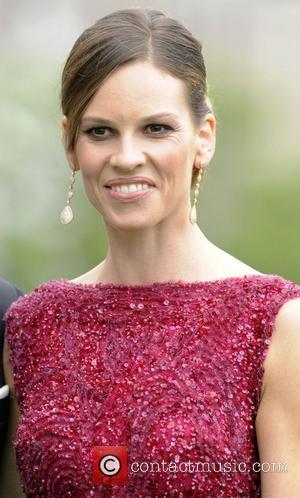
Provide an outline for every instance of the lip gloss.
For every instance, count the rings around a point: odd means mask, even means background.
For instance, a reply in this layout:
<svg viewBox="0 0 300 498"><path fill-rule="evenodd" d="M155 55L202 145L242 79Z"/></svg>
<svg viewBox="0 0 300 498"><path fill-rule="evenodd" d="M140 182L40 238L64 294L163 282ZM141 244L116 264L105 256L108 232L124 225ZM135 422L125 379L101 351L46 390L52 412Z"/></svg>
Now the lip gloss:
<svg viewBox="0 0 300 498"><path fill-rule="evenodd" d="M150 194L154 189L156 187L153 187L149 185L147 189L134 192L127 192L129 193L122 192L118 192L106 187L107 191L108 189L108 194L113 198L117 200L124 201L128 201L136 199L143 198Z"/></svg>

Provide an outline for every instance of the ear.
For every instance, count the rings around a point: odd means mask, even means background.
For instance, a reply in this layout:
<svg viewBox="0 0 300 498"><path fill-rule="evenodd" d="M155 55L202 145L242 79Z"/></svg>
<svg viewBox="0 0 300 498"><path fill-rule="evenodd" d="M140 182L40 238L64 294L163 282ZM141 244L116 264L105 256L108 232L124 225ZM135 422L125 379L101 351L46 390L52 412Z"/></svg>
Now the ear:
<svg viewBox="0 0 300 498"><path fill-rule="evenodd" d="M207 165L211 160L214 154L216 142L216 121L215 116L211 113L207 113L201 123L198 127L196 131L197 151L197 155L199 156L200 160L203 165Z"/></svg>
<svg viewBox="0 0 300 498"><path fill-rule="evenodd" d="M78 162L76 158L75 152L67 150L67 136L69 124L68 122L68 118L64 115L63 114L61 121L61 137L65 150L65 154L71 169L76 171L80 169Z"/></svg>

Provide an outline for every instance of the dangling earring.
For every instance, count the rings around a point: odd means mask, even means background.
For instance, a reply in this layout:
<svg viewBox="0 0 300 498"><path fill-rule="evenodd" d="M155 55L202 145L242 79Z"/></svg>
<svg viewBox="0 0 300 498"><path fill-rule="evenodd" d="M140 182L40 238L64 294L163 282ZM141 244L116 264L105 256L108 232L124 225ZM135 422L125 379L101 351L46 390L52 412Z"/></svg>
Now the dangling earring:
<svg viewBox="0 0 300 498"><path fill-rule="evenodd" d="M194 193L194 197L192 206L189 217L190 221L192 224L196 224L197 222L197 214L196 207L199 191L199 186L201 181L202 175L203 167L200 162L200 159L199 162L200 166L196 182Z"/></svg>
<svg viewBox="0 0 300 498"><path fill-rule="evenodd" d="M70 203L73 196L73 189L75 181L75 171L73 168L72 173L70 179L70 183L67 195L67 200L66 205L62 211L60 215L60 222L63 224L67 224L71 222L73 218L73 212Z"/></svg>

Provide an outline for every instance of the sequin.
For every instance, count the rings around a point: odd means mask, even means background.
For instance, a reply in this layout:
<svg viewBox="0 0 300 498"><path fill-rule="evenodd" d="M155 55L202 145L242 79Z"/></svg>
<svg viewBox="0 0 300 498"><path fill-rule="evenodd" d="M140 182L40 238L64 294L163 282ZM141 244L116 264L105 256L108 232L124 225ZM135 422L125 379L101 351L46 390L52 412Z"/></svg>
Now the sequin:
<svg viewBox="0 0 300 498"><path fill-rule="evenodd" d="M30 294L19 298L6 313L11 362L13 366L16 395L21 415L14 442L17 461L24 493L32 498L79 498L216 497L221 498L260 497L260 474L252 470L252 465L259 460L254 424L259 403L263 374L263 363L267 353L276 315L284 301L300 296L300 286L277 275L249 275L220 280L189 283L178 281L140 285L106 284L84 285L58 280L42 284ZM124 486L101 486L93 484L90 452L93 447L103 445L128 445L128 483ZM163 460L169 464L169 471L133 472L130 466L133 462L162 464ZM181 463L211 466L211 471L174 471ZM220 466L227 462L239 470L220 471ZM240 463L246 465L246 472L238 468Z"/></svg>

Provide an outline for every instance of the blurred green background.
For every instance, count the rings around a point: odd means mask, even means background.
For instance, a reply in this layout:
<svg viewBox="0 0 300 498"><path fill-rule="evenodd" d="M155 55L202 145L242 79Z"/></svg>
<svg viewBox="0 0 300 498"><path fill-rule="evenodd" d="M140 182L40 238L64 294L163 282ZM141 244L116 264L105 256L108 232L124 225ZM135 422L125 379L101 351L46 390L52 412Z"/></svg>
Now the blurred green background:
<svg viewBox="0 0 300 498"><path fill-rule="evenodd" d="M66 56L82 30L100 17L115 9L136 6L158 8L182 21L203 43L211 95L218 123L216 154L202 182L198 202L198 223L208 239L227 252L263 273L277 274L300 283L299 249L300 245L299 214L300 157L299 134L299 115L300 97L298 88L300 75L299 40L300 7L298 2L255 1L251 2L229 1L192 1L187 5L177 1L137 2L116 1L112 8L111 3L91 1L87 10L83 1L63 2L53 1L50 7L32 0L28 2L13 2L0 4L2 22L0 40L1 44L2 74L0 81L1 114L0 121L0 203L1 215L0 274L28 292L43 281L58 278L72 278L89 270L105 257L107 246L103 221L86 200L79 174L76 183L73 204L74 220L69 226L61 226L58 215L65 204L69 175L60 136L60 111L59 106L60 76Z"/></svg>

